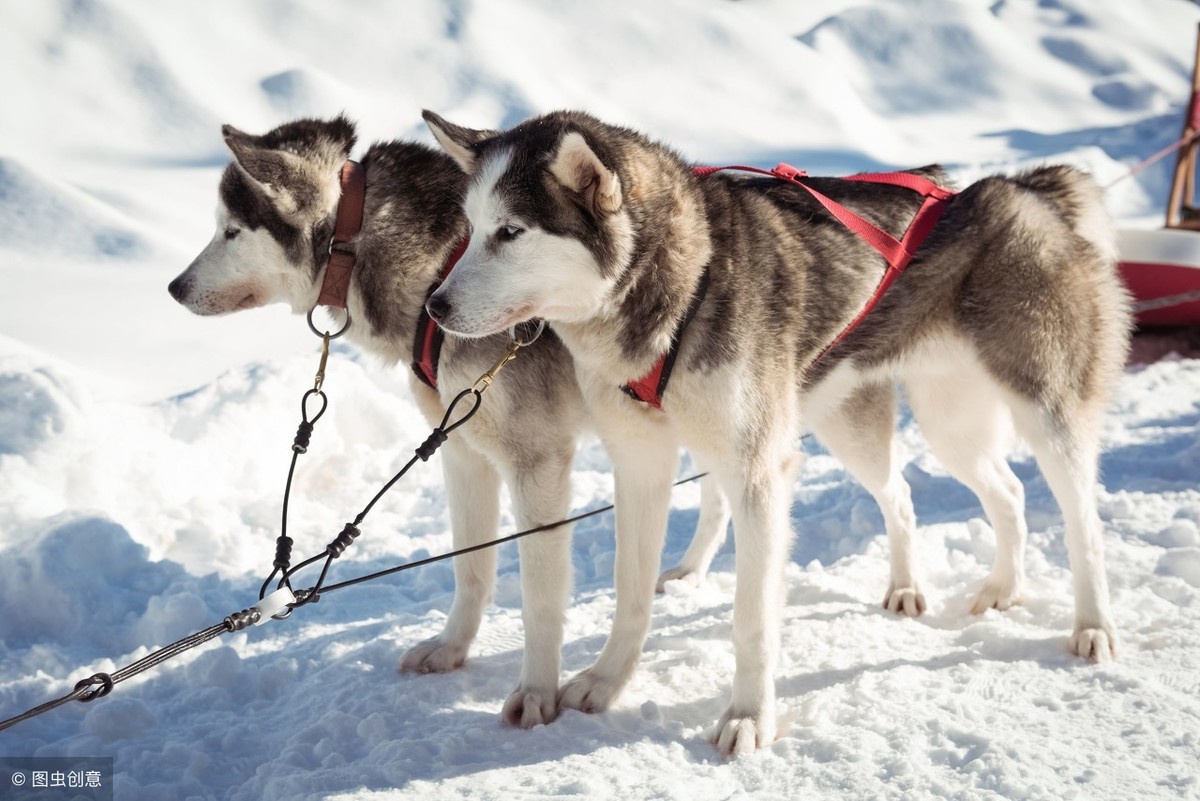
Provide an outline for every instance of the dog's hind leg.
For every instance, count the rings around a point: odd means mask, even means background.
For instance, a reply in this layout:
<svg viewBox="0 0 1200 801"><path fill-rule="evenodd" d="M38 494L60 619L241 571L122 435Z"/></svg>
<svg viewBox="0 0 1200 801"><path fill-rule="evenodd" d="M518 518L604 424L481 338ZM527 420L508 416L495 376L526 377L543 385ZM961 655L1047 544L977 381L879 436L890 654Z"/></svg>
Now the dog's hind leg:
<svg viewBox="0 0 1200 801"><path fill-rule="evenodd" d="M716 478L710 473L701 479L701 501L698 521L690 544L678 565L665 571L659 576L656 589L659 593L663 592L668 581L678 580L695 588L702 581L717 551L724 540L731 516L730 504ZM702 471L708 471L707 467L693 455L693 461Z"/></svg>
<svg viewBox="0 0 1200 801"><path fill-rule="evenodd" d="M1012 421L1001 391L982 369L968 367L962 370L910 378L905 381L906 395L914 416L933 453L952 476L972 490L979 499L996 536L996 554L992 572L973 601L971 611L977 615L990 608L1004 610L1021 601L1020 592L1024 579L1024 554L1027 536L1023 486L1006 461L1006 452L1011 443Z"/></svg>
<svg viewBox="0 0 1200 801"><path fill-rule="evenodd" d="M492 598L496 575L496 554L494 549L488 548L454 558L455 593L451 610L443 632L410 648L402 657L399 668L403 671L426 672L444 672L460 668L477 633L486 607ZM498 522L500 479L498 472L486 458L458 439L449 439L442 449L443 471L449 504L454 549L458 549L495 540Z"/></svg>
<svg viewBox="0 0 1200 801"><path fill-rule="evenodd" d="M875 499L883 515L890 551L891 580L883 602L884 607L897 614L915 617L924 613L927 604L919 586L915 542L915 519L909 486L902 476L892 444L894 424L895 391L890 384L870 383L858 388L843 402L822 416L812 420L812 428L817 437Z"/></svg>
<svg viewBox="0 0 1200 801"><path fill-rule="evenodd" d="M1095 662L1107 661L1116 655L1116 635L1110 612L1101 524L1095 501L1099 453L1099 424L1103 410L1100 402L1084 402L1058 412L1035 406L1032 402L1017 400L1012 404L1014 420L1018 431L1031 445L1040 468L1064 516L1065 540L1074 584L1076 615L1070 648L1075 654Z"/></svg>
<svg viewBox="0 0 1200 801"><path fill-rule="evenodd" d="M556 716L565 611L571 584L571 526L568 525L519 540L519 550L525 644L520 682L503 707L502 718L508 724L525 728L551 722ZM567 518L570 502L570 479L575 441L569 440L538 444L546 449L519 461L505 477L512 494L517 525L520 530ZM512 452L520 452L521 445L513 445Z"/></svg>

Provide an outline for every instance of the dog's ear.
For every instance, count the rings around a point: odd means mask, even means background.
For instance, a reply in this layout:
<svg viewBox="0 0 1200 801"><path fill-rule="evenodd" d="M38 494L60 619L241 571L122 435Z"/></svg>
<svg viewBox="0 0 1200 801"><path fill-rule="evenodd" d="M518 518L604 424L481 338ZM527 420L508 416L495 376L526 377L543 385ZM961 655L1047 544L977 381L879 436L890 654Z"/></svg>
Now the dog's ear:
<svg viewBox="0 0 1200 801"><path fill-rule="evenodd" d="M611 214L619 210L624 202L619 176L603 164L579 132L570 132L561 139L558 150L549 167L551 174L566 188L581 195L588 206L595 214Z"/></svg>
<svg viewBox="0 0 1200 801"><path fill-rule="evenodd" d="M325 132L338 150L342 159L348 158L357 140L356 127L355 123L346 117L343 111L326 124Z"/></svg>
<svg viewBox="0 0 1200 801"><path fill-rule="evenodd" d="M311 198L295 197L293 190L308 185L303 179L305 172L305 164L299 156L285 151L264 146L261 137L245 133L230 125L222 125L222 134L237 163L246 174L263 189L268 196L277 202L283 212L294 212L300 210Z"/></svg>
<svg viewBox="0 0 1200 801"><path fill-rule="evenodd" d="M422 115L435 138L447 154L451 156L468 175L473 173L476 165L477 157L476 144L499 135L497 131L484 129L480 130L466 128L451 123L430 110L423 110Z"/></svg>
<svg viewBox="0 0 1200 801"><path fill-rule="evenodd" d="M223 139L235 158L240 160L240 155L259 145L261 137L244 132L230 124L223 124L221 130Z"/></svg>

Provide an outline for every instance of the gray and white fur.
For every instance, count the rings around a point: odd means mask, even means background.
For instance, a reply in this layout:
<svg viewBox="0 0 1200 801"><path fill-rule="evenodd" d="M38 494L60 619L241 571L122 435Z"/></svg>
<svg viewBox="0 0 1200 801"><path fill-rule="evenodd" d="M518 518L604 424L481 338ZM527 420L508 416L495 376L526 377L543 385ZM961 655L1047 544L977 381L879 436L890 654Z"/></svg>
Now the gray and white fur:
<svg viewBox="0 0 1200 801"><path fill-rule="evenodd" d="M331 120L299 119L257 137L224 125L223 136L234 157L221 177L216 232L202 252L168 288L175 299L196 314L215 315L282 301L299 314L314 308L321 286L340 193L339 170L356 143L354 125L341 116ZM517 526L523 529L565 518L570 508L569 478L577 437L587 420L568 352L549 330L506 368L486 394L477 415L452 435L441 450L455 549L493 540L497 532L501 481L510 488ZM353 322L346 338L389 365L408 363L421 305L452 250L469 230L460 206L466 180L452 160L439 151L417 143L394 141L372 144L360 160L366 174L364 222L354 243L357 259L347 300ZM565 606L570 589L570 526L519 541L526 646L519 685L504 705L503 720L527 728L556 717ZM494 591L496 551L486 549L454 559L455 599L442 634L411 648L399 663L405 671L440 672L461 667ZM438 392L410 374L412 392L431 427L441 421L448 402L495 363L506 343L505 334L481 338L446 337L441 353ZM703 542L716 541L728 525L728 512L720 493L706 487L702 524L714 529L696 538Z"/></svg>
<svg viewBox="0 0 1200 801"><path fill-rule="evenodd" d="M791 536L789 510L800 428L809 427L879 503L886 525L892 567L883 605L906 616L926 609L915 557L915 517L892 442L896 384L900 384L932 450L950 472L978 495L996 533L996 565L974 600L973 612L1020 602L1026 534L1022 487L1004 458L1012 430L1027 440L1063 512L1077 612L1069 649L1092 661L1111 658L1116 644L1104 567L1102 530L1095 503L1101 417L1125 360L1130 327L1129 300L1114 270L1114 234L1093 181L1065 165L1036 169L1014 177L988 177L964 189L950 204L906 271L863 324L818 362L813 361L863 306L883 274L883 257L831 217L802 189L781 181L723 173L701 178L676 153L632 130L608 125L580 112L551 112L496 136L461 127L425 112L436 138L470 176L464 207L474 235L457 269L426 305L445 328L463 336L486 336L531 316L547 319L572 354L585 400L614 464L617 512L617 605L611 634L596 662L562 688L560 705L589 711L607 708L633 675L649 625L655 568L668 512L668 493L680 444L713 470L732 504L737 556L733 627L736 666L730 702L712 737L726 755L768 745L777 735L773 674L778 654L783 570ZM878 184L812 179L809 183L899 238L921 202L914 192ZM707 269L711 286L684 336L661 413L626 396L617 388L645 374L664 351Z"/></svg>

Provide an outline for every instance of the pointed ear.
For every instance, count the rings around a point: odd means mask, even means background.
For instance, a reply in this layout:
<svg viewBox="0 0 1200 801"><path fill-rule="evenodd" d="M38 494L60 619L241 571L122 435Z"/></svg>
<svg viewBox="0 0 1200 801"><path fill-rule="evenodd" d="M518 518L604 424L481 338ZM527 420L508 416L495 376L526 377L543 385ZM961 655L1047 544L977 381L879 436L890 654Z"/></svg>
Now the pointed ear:
<svg viewBox="0 0 1200 801"><path fill-rule="evenodd" d="M348 118L343 111L327 123L325 133L338 148L343 159L348 158L357 141L356 124Z"/></svg>
<svg viewBox="0 0 1200 801"><path fill-rule="evenodd" d="M230 124L223 124L221 127L222 136L227 145L232 149L234 141L245 141L254 137L238 129L234 126Z"/></svg>
<svg viewBox="0 0 1200 801"><path fill-rule="evenodd" d="M278 202L282 211L289 212L297 211L307 201L307 197L296 197L293 192L307 185L303 180L304 163L301 158L291 153L266 147L261 144L261 137L247 134L229 125L223 125L222 134L236 161L243 171L265 191L267 195Z"/></svg>
<svg viewBox="0 0 1200 801"><path fill-rule="evenodd" d="M618 175L603 164L589 146L583 136L577 132L570 132L562 138L558 151L549 167L550 171L563 186L583 196L588 206L597 214L611 214L619 210L623 202L622 189Z"/></svg>
<svg viewBox="0 0 1200 801"><path fill-rule="evenodd" d="M435 138L447 154L451 156L468 175L472 174L476 166L477 156L475 145L500 134L496 131L484 129L479 130L466 128L449 122L430 110L423 110L422 115Z"/></svg>

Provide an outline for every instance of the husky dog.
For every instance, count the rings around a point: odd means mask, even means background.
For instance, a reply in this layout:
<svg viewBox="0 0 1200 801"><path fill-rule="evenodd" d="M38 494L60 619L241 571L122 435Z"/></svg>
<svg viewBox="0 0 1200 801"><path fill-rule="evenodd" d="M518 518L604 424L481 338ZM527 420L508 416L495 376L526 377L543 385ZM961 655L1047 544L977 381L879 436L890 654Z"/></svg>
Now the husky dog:
<svg viewBox="0 0 1200 801"><path fill-rule="evenodd" d="M884 605L907 616L925 609L913 551L915 521L909 492L892 447L895 384L899 382L932 449L951 473L978 494L998 539L995 568L975 599L975 612L1019 602L1026 534L1022 486L1005 461L1006 432L1012 425L1029 443L1063 513L1075 587L1076 619L1070 649L1097 662L1111 657L1115 645L1095 496L1100 418L1124 362L1130 326L1127 297L1114 272L1115 238L1093 181L1069 167L1045 167L1011 178L989 176L956 195L906 271L862 324L823 357L816 359L864 306L884 272L879 254L835 220L801 188L778 180L719 174L699 178L677 154L629 129L607 125L581 112L557 112L531 119L500 135L456 126L427 111L425 117L439 142L470 177L464 207L474 234L453 275L428 299L427 308L446 330L465 337L485 337L532 316L548 320L572 354L584 397L615 466L618 599L612 632L596 662L563 686L559 705L589 711L607 708L633 674L649 626L654 570L668 511L666 499L679 442L713 468L732 505L737 569L732 631L736 661L731 700L713 735L723 754L764 746L777 738L773 671L777 660L783 567L788 557L790 492L797 457L792 448L803 422L872 494L884 513L892 570ZM897 186L813 178L808 183L898 238L921 200ZM617 389L651 370L689 314L660 412Z"/></svg>
<svg viewBox="0 0 1200 801"><path fill-rule="evenodd" d="M339 172L356 142L355 126L342 116L330 120L300 119L257 137L224 125L223 136L234 157L221 178L215 235L201 253L168 287L173 298L198 315L218 315L282 300L301 314L317 305L340 195ZM473 419L446 442L442 456L455 549L492 540L497 532L500 481L510 487L517 525L524 528L564 519L570 507L569 478L578 433L587 421L569 355L554 334L548 332L522 351L491 388ZM367 182L362 229L355 242L357 259L346 301L352 322L346 338L390 365L410 358L418 319L430 287L469 228L460 207L466 180L449 156L421 144L396 141L372 144L361 160ZM555 718L565 606L570 586L569 527L519 541L526 646L519 685L504 705L503 720L526 728ZM399 664L405 671L440 672L461 667L495 588L496 556L492 548L455 558L455 598L443 633L408 650ZM410 375L413 395L431 425L439 424L449 401L494 364L507 343L504 335L476 339L447 337L440 353L438 391ZM705 487L703 525L714 529L696 538L704 542L717 541L729 522L721 494Z"/></svg>

